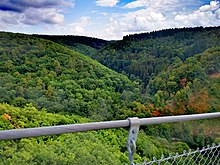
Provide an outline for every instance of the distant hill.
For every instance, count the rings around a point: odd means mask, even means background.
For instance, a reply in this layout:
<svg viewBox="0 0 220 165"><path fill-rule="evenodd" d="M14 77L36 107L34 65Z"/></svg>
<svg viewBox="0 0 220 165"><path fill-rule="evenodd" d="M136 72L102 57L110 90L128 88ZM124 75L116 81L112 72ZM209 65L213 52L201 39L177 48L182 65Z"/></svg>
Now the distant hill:
<svg viewBox="0 0 220 165"><path fill-rule="evenodd" d="M111 42L87 37L82 37L66 36L42 36L6 33L0 33L0 102L4 102L21 107L30 102L39 109L45 108L50 112L75 114L97 120L123 119L132 116L144 117L208 112L219 111L219 78L220 68L219 64L220 40L220 27L212 27L206 28L199 27L195 28L171 29L143 34L137 34L125 37L123 40ZM94 44L99 42L104 44L98 48ZM86 56L77 52L85 52ZM48 40L51 37L55 42ZM91 57L97 61L92 60Z"/></svg>
<svg viewBox="0 0 220 165"><path fill-rule="evenodd" d="M126 36L120 41L109 42L88 37L62 36L52 36L30 35L0 32L0 130L59 125L108 120L125 119L129 117L148 117L198 113L215 112L220 111L220 27L205 28L199 27L197 28L169 29L156 32ZM81 133L4 141L0 141L0 164L92 164L124 164L128 163L126 142L127 138L127 130L122 128ZM183 152L184 150L201 148L208 144L219 142L219 119L191 122L183 122L171 124L149 125L142 127L138 135L137 148L134 159L138 162L150 161L155 157L160 159L161 155L168 157L170 153L174 154ZM177 142L172 139L181 140Z"/></svg>
<svg viewBox="0 0 220 165"><path fill-rule="evenodd" d="M123 37L123 40L112 43L95 54L92 54L91 58L95 59L106 66L118 72L122 73L127 74L130 79L140 78L146 85L151 78L159 74L160 72L169 67L175 57L179 57L183 61L187 58L195 55L215 46L220 46L220 27L210 27L206 28L200 27L195 28L169 29L149 33L137 34L132 35Z"/></svg>
<svg viewBox="0 0 220 165"><path fill-rule="evenodd" d="M24 106L28 103L32 103L39 109L45 108L51 112L59 112L75 114L88 117L99 120L112 119L116 113L127 101L120 98L124 91L130 92L130 96L135 98L136 93L139 93L138 86L130 81L127 77L109 69L88 57L51 41L38 38L28 35L8 33L0 32L0 102L4 102L12 104L16 106Z"/></svg>
<svg viewBox="0 0 220 165"><path fill-rule="evenodd" d="M82 36L66 35L34 35L32 36L37 37L50 40L55 42L58 43L63 44L68 46L72 46L77 43L80 44L86 45L96 49L100 49L102 48L110 42L102 39L101 39L90 37Z"/></svg>
<svg viewBox="0 0 220 165"><path fill-rule="evenodd" d="M220 86L219 81L220 65L220 48L220 27L210 27L206 28L200 27L194 28L170 29L148 33L138 34L123 37L123 40L117 41L109 45L102 49L97 53L92 55L91 57L108 67L118 72L128 76L132 81L137 81L141 84L143 82L142 90L141 90L144 96L141 102L144 106L139 103L135 103L135 108L131 108L132 106L120 110L130 115L142 115L150 113L156 116L165 115L192 113L199 113L213 111L219 111L220 109L218 102L220 102L219 91Z"/></svg>
<svg viewBox="0 0 220 165"><path fill-rule="evenodd" d="M112 42L96 38L83 36L65 35L34 35L32 36L40 38L50 40L57 43L67 47L76 51L83 54L90 56L95 53L100 49L106 46Z"/></svg>
<svg viewBox="0 0 220 165"><path fill-rule="evenodd" d="M147 93L154 95L154 103L156 107L164 107L163 110L172 110L173 113L181 114L198 113L202 113L211 111L215 112L220 110L220 104L219 106L220 98L220 75L220 47L213 47L200 54L198 54L192 57L188 58L183 62L177 57L167 69L163 71L154 78L151 79L147 86Z"/></svg>
<svg viewBox="0 0 220 165"><path fill-rule="evenodd" d="M183 33L181 32L190 33L194 33L207 31L214 30L218 30L220 27L216 26L218 27L201 27L183 28L177 28L165 29L151 32L145 33L140 33L124 36L123 39L125 41L135 41L140 40L153 39L165 37L177 35L175 34L179 33Z"/></svg>

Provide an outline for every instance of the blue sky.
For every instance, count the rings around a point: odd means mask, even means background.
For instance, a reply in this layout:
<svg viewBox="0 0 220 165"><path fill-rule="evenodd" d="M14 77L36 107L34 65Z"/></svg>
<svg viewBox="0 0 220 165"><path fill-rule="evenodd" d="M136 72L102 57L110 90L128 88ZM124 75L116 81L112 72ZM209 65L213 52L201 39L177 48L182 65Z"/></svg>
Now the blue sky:
<svg viewBox="0 0 220 165"><path fill-rule="evenodd" d="M210 26L220 26L220 3L216 0L0 0L0 30L3 31L18 32L32 34L73 35L83 35L106 39L109 40L121 39L124 35L136 33L153 31L163 29L178 27Z"/></svg>

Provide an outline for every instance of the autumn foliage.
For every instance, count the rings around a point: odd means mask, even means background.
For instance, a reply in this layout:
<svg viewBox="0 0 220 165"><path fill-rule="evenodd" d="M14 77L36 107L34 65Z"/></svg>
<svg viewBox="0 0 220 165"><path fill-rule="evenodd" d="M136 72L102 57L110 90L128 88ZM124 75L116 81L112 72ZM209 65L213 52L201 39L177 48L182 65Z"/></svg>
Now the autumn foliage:
<svg viewBox="0 0 220 165"><path fill-rule="evenodd" d="M11 116L6 113L3 115L4 119L9 120L11 120Z"/></svg>
<svg viewBox="0 0 220 165"><path fill-rule="evenodd" d="M194 112L199 113L203 113L207 112L210 108L210 107L209 103L208 103L210 99L208 93L208 91L206 90L204 91L202 91L193 95L194 96L190 97L188 105L188 108L192 110Z"/></svg>

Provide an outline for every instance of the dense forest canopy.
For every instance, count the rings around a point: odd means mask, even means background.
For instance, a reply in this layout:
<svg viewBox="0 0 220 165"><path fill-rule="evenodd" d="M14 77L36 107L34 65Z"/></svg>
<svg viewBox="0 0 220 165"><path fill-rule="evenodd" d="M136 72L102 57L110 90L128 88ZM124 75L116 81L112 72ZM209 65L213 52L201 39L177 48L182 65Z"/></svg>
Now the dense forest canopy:
<svg viewBox="0 0 220 165"><path fill-rule="evenodd" d="M64 36L60 35L34 35L32 36L36 37L53 41L54 42L58 43L74 50L85 55L90 56L95 53L102 48L113 42L114 41L106 41L106 40L89 37L83 36L74 36L68 35Z"/></svg>
<svg viewBox="0 0 220 165"><path fill-rule="evenodd" d="M92 58L96 59L101 63L118 72L126 74L131 80L134 76L141 79L146 85L152 77L158 75L162 71L167 68L168 68L172 61L178 56L183 62L189 57L193 56L215 46L220 46L220 27L206 28L199 27L197 28L169 29L156 32L140 34L132 35L124 37L124 39L116 42L104 48L98 53L92 55Z"/></svg>
<svg viewBox="0 0 220 165"><path fill-rule="evenodd" d="M220 27L169 29L149 33L137 34L126 36L121 41L107 41L94 38L78 36L64 36L30 35L0 32L0 129L14 129L77 123L97 121L123 119L134 116L139 117L147 117L212 112L220 111ZM1 141L0 154L3 164L91 164L123 164L128 163L126 144L127 136L127 130L123 129L109 130L75 134L6 141ZM168 157L169 153L181 152L185 149L200 147L210 143L220 141L219 119L187 123L167 124L142 127L138 139L135 160L139 162L152 159L154 156L158 158L163 154ZM209 130L214 128L214 132ZM194 127L195 123L198 127Z"/></svg>
<svg viewBox="0 0 220 165"><path fill-rule="evenodd" d="M1 47L0 58L0 75L1 79L0 84L0 94L1 92L0 102L4 102L21 107L29 103L33 103L33 105L40 109L45 108L51 112L61 112L75 114L100 120L113 119L117 112L122 106L127 104L126 100L122 98L123 92L127 92L130 93L131 100L136 98L135 93L139 93L139 89L138 85L130 81L126 76L118 74L95 61L85 56L48 40L44 40L20 34L0 33L0 43Z"/></svg>
<svg viewBox="0 0 220 165"><path fill-rule="evenodd" d="M140 40L144 40L152 38L153 39L165 37L172 36L174 36L179 33L195 33L207 31L214 30L218 30L219 28L218 26L214 27L204 27L200 26L202 27L193 27L191 28L187 27L181 28L177 28L165 29L151 32L147 33L134 34L125 36L123 38L124 41L128 40L129 41ZM181 35L186 35L184 34L179 34ZM185 37L187 36L183 36Z"/></svg>
<svg viewBox="0 0 220 165"><path fill-rule="evenodd" d="M66 36L60 35L32 35L35 37L41 38L53 41L67 46L74 46L75 43L86 45L96 49L100 49L108 44L111 41L108 41L101 39L90 37L83 36L65 35Z"/></svg>

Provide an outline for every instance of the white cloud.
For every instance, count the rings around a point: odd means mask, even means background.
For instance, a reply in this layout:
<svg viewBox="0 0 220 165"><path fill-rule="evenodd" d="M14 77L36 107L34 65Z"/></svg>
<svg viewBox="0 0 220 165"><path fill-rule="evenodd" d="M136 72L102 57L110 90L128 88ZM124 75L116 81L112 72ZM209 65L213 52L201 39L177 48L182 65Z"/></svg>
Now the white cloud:
<svg viewBox="0 0 220 165"><path fill-rule="evenodd" d="M196 11L190 14L184 15L178 15L175 17L175 21L179 24L181 24L183 26L199 26L216 25L217 22L215 22L215 18L213 13L209 11L205 12Z"/></svg>
<svg viewBox="0 0 220 165"><path fill-rule="evenodd" d="M150 2L149 0L138 0L131 2L125 5L124 8L134 8L148 6Z"/></svg>
<svg viewBox="0 0 220 165"><path fill-rule="evenodd" d="M65 0L53 0L55 1L47 0L26 0L14 1L4 0L0 2L0 23L4 24L5 27L12 25L27 25L48 24L62 24L64 21L63 7L70 7L75 5L74 0L69 1Z"/></svg>
<svg viewBox="0 0 220 165"><path fill-rule="evenodd" d="M75 26L73 31L78 34L80 34L84 32L84 28L82 26L78 25Z"/></svg>
<svg viewBox="0 0 220 165"><path fill-rule="evenodd" d="M7 27L7 26L14 25L19 25L23 24L28 25L47 24L62 24L64 20L64 15L59 13L60 12L56 10L58 9L50 8L45 9L39 8L31 8L26 10L22 13L17 13L8 11L0 12L0 20L2 24Z"/></svg>
<svg viewBox="0 0 220 165"><path fill-rule="evenodd" d="M85 30L85 29L90 23L90 17L81 17L79 21L79 22L74 23L70 24L65 27L66 29L64 30L68 30L72 33L79 35L84 34Z"/></svg>
<svg viewBox="0 0 220 165"><path fill-rule="evenodd" d="M216 19L220 20L220 9L218 9L217 11L216 9L215 15Z"/></svg>
<svg viewBox="0 0 220 165"><path fill-rule="evenodd" d="M4 12L0 11L0 15L1 25L5 26L8 25L15 25L19 24L20 16L20 15L16 13Z"/></svg>
<svg viewBox="0 0 220 165"><path fill-rule="evenodd" d="M168 1L160 0L150 0L146 1L142 0L137 0L132 3L137 5L132 7L138 7L146 5L145 7L136 11L125 14L119 14L115 16L112 16L110 23L106 30L106 34L113 36L119 36L117 38L121 37L126 34L131 34L135 32L144 32L157 30L178 27L183 27L206 26L220 26L220 9L218 1L211 1L209 5L199 6L193 10L186 9L188 5L193 1L191 0L186 0L184 5L183 0L166 0ZM129 8L132 2L123 7Z"/></svg>
<svg viewBox="0 0 220 165"><path fill-rule="evenodd" d="M136 8L141 7L147 8L148 10L157 11L170 11L180 9L184 7L182 6L188 6L197 4L199 2L195 2L195 0L138 0L131 2L125 5L124 8L128 8L132 9Z"/></svg>
<svg viewBox="0 0 220 165"><path fill-rule="evenodd" d="M209 5L205 5L200 7L199 10L200 11L205 11L203 12L208 11L213 11L219 8L220 5L218 1L211 1Z"/></svg>
<svg viewBox="0 0 220 165"><path fill-rule="evenodd" d="M87 28L87 26L90 22L90 17L81 17L80 21L77 26L76 25L75 31L79 33L83 33L85 28L86 26Z"/></svg>
<svg viewBox="0 0 220 165"><path fill-rule="evenodd" d="M122 36L127 34L129 33L140 32L145 31L158 30L165 26L166 26L166 19L162 13L158 12L149 12L148 10L144 9L137 11L128 13L120 17L115 18L111 18L111 22L107 29L106 28L106 32L105 37L106 35L117 38L115 39L119 39L123 37Z"/></svg>
<svg viewBox="0 0 220 165"><path fill-rule="evenodd" d="M27 10L26 10L22 17L21 18L21 23L27 24L30 25L35 25L40 23L53 24L62 24L64 20L64 15L59 13L57 10L57 9L52 8L46 9L39 9L31 8Z"/></svg>
<svg viewBox="0 0 220 165"><path fill-rule="evenodd" d="M47 13L45 18L44 18L43 22L51 24L62 24L64 20L64 15L59 13Z"/></svg>
<svg viewBox="0 0 220 165"><path fill-rule="evenodd" d="M116 4L120 1L118 0L97 0L96 3L97 6L109 7L113 7L117 5Z"/></svg>
<svg viewBox="0 0 220 165"><path fill-rule="evenodd" d="M198 10L194 11L193 12L189 14L185 14L177 15L175 17L175 21L178 23L183 25L184 26L219 26L220 24L219 13L220 15L220 7L219 2L215 1L211 1L209 5L205 5L200 7Z"/></svg>

